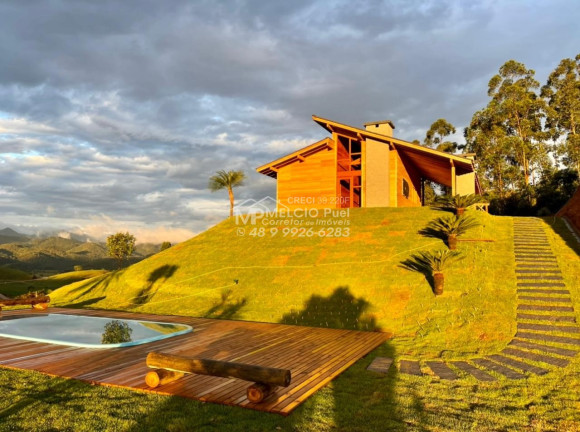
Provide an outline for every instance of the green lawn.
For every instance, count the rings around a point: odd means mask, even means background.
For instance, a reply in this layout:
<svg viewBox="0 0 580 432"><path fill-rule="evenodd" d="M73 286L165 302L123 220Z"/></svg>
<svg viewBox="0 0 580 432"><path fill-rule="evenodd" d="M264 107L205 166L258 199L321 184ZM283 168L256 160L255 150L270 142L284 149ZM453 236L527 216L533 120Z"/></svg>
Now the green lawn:
<svg viewBox="0 0 580 432"><path fill-rule="evenodd" d="M368 355L311 398L287 418L235 408L89 385L34 373L0 369L0 384L4 397L0 399L0 430L157 431L225 430L230 431L358 431L381 430L444 431L580 431L580 356L564 369L551 368L549 375L518 381L479 382L469 378L450 383L435 378L398 375L394 369L385 377L365 370L375 356L438 358L459 358L499 351L511 338L515 329L515 281L513 263L511 219L478 214L485 226L475 230L466 237L492 239L496 242L459 244L467 258L451 267L444 296L436 298L422 275L402 270L397 264L416 248L444 247L440 240L420 237L416 232L438 213L430 210L368 209L352 214L352 236L348 239L257 239L236 235L237 227L228 221L195 238L120 272L67 286L52 294L58 304L164 313L187 314L352 328L377 326L395 333L395 338ZM580 249L561 222L546 218L545 224L580 320ZM140 304L121 303L136 295L146 299Z"/></svg>
<svg viewBox="0 0 580 432"><path fill-rule="evenodd" d="M513 320L515 304L513 260L503 258L513 256L511 219L474 212L484 225L471 231L466 237L491 239L495 241L459 243L465 259L455 264L447 274L447 288L443 296L435 298L424 276L401 268L399 264L415 251L446 247L442 240L417 234L430 220L445 213L424 208L414 209L358 209L350 212L351 232L349 237L332 238L284 236L280 233L259 238L250 236L251 226L246 226L246 236L237 235L238 226L232 221L227 221L190 240L121 271L65 287L53 293L53 304L66 306L71 304L95 308L127 310L152 313L198 316L370 330L376 327L398 335L394 343L401 353L437 357L451 350L460 350L467 355L476 352L494 352L509 340L515 328Z"/></svg>
<svg viewBox="0 0 580 432"><path fill-rule="evenodd" d="M0 280L0 293L9 297L13 297L35 291L49 293L61 287L77 282L82 281L104 275L109 272L103 270L86 270L64 273L39 279L22 278L21 280L14 279L6 280Z"/></svg>

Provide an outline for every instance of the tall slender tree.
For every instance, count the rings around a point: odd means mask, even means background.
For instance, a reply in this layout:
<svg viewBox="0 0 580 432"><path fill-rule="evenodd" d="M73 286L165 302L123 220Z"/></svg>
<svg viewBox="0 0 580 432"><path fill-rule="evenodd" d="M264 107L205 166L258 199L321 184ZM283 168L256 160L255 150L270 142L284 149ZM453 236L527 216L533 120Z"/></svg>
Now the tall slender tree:
<svg viewBox="0 0 580 432"><path fill-rule="evenodd" d="M540 86L538 81L534 79L535 71L527 69L525 65L510 59L499 69L499 73L490 80L488 88L488 94L491 98L487 108L493 117L493 124L497 125L503 133L502 143L507 145L510 150L509 155L520 166L524 189L529 185L534 169L541 167L547 163L547 148L544 141L546 136L542 129L542 119L545 115L546 107L545 101L537 95L536 91Z"/></svg>
<svg viewBox="0 0 580 432"><path fill-rule="evenodd" d="M245 172L230 170L231 171L220 170L209 179L209 189L213 192L225 189L228 191L230 206L230 217L233 217L234 203L234 197L233 188L243 185L246 178Z"/></svg>
<svg viewBox="0 0 580 432"><path fill-rule="evenodd" d="M553 72L549 76L546 84L542 89L542 96L547 99L548 107L546 125L551 138L555 140L563 137L556 150L556 154L563 157L563 161L568 167L573 168L580 172L580 54L573 59L569 58L563 59Z"/></svg>
<svg viewBox="0 0 580 432"><path fill-rule="evenodd" d="M445 119L441 118L433 123L427 132L424 141L425 145L448 153L452 153L456 151L458 147L457 143L448 141L444 141L446 137L456 132L455 127Z"/></svg>
<svg viewBox="0 0 580 432"><path fill-rule="evenodd" d="M504 198L508 190L513 189L515 180L517 176L515 166L517 163L508 157L510 153L509 139L506 138L504 129L496 121L496 117L493 111L489 108L485 108L475 113L472 119L469 127L465 129L466 147L468 151L476 153L477 157L476 162L478 167L478 171L483 174L480 178L484 183L485 189L494 191L498 194L500 198Z"/></svg>

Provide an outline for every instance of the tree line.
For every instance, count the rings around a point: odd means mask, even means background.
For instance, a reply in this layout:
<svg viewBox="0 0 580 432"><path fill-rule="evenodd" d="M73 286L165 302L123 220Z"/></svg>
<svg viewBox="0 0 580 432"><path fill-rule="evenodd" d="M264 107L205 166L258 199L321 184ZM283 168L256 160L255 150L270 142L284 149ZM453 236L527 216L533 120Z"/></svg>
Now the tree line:
<svg viewBox="0 0 580 432"><path fill-rule="evenodd" d="M438 119L427 132L424 144L448 152L454 152L458 149L468 153L475 153L479 177L494 212L504 214L547 214L556 212L573 193L578 183L578 173L580 169L580 55L573 58L563 59L551 73L543 87L535 77L535 71L514 60L508 60L490 80L488 86L489 101L486 107L476 112L464 132L465 143L461 145L444 140L455 131L455 127L444 119Z"/></svg>

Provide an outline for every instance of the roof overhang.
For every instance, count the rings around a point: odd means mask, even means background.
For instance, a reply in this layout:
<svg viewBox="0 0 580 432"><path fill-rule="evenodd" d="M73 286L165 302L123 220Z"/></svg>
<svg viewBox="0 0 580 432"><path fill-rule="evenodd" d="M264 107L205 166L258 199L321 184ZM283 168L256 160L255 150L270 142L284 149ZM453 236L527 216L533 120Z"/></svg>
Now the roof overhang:
<svg viewBox="0 0 580 432"><path fill-rule="evenodd" d="M256 171L262 174L275 178L277 178L277 173L280 168L296 162L304 162L305 158L321 151L326 150L331 150L334 148L332 139L326 138L311 145L284 156L257 168Z"/></svg>
<svg viewBox="0 0 580 432"><path fill-rule="evenodd" d="M447 186L451 186L451 167L454 167L457 175L467 174L475 171L473 160L469 158L451 154L412 143L392 137L357 128L313 115L312 119L325 129L332 133L361 141L368 139L384 143L398 150L402 157L410 161L420 172L423 177ZM476 188L480 193L481 189L476 175Z"/></svg>

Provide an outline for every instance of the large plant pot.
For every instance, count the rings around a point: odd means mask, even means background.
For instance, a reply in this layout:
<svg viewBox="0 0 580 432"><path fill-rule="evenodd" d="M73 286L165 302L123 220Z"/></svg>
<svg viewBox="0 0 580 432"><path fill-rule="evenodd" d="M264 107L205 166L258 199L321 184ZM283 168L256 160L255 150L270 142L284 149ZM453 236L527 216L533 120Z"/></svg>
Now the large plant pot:
<svg viewBox="0 0 580 432"><path fill-rule="evenodd" d="M456 211L456 215L458 216L462 216L464 214L465 210L465 208L457 208Z"/></svg>
<svg viewBox="0 0 580 432"><path fill-rule="evenodd" d="M434 283L434 294L436 295L440 295L443 293L444 285L444 276L442 272L435 272L433 273Z"/></svg>
<svg viewBox="0 0 580 432"><path fill-rule="evenodd" d="M447 241L448 245L450 250L456 250L457 248L457 236L456 234L452 234L448 236Z"/></svg>

